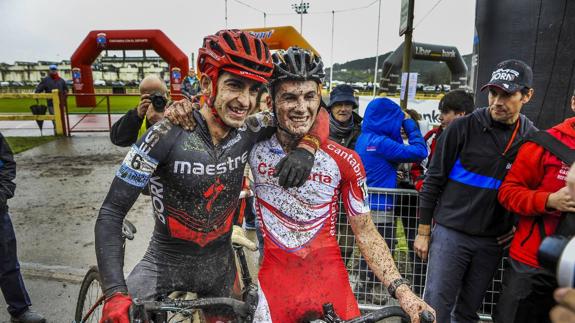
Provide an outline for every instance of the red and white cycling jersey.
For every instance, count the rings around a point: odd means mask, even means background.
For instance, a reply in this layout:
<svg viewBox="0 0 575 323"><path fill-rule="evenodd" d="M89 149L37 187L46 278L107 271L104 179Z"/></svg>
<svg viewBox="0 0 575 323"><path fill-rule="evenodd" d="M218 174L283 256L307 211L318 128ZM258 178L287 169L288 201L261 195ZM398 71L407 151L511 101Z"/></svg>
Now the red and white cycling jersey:
<svg viewBox="0 0 575 323"><path fill-rule="evenodd" d="M264 255L258 278L260 288L259 301L254 322L299 322L312 320L320 317L323 303L333 303L336 311L342 318L349 319L360 315L358 307L350 286L346 269L342 260L339 247L335 235L335 227L338 211L338 199L341 194L348 215L353 216L369 212L365 180L365 171L357 154L331 141L326 142L315 155L315 161L310 177L301 188L284 189L278 185L278 178L273 177L275 171L274 167L285 155L275 135L269 140L257 144L251 153L249 161L254 175L256 195L256 209L264 237Z"/></svg>

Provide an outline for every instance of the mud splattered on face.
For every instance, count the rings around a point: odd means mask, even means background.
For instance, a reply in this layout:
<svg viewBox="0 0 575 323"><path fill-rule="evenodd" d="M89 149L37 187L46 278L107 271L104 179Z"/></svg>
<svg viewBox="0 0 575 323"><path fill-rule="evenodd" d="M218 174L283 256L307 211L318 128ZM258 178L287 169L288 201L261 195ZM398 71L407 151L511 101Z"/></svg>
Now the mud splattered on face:
<svg viewBox="0 0 575 323"><path fill-rule="evenodd" d="M274 103L278 121L281 126L286 129L294 136L302 136L310 130L318 112L321 98L318 85L315 81L284 81L277 85L277 89Z"/></svg>
<svg viewBox="0 0 575 323"><path fill-rule="evenodd" d="M214 107L222 121L228 126L234 128L240 128L244 123L250 111L255 107L257 94L261 84L255 81L225 72L218 78L217 93L214 102Z"/></svg>

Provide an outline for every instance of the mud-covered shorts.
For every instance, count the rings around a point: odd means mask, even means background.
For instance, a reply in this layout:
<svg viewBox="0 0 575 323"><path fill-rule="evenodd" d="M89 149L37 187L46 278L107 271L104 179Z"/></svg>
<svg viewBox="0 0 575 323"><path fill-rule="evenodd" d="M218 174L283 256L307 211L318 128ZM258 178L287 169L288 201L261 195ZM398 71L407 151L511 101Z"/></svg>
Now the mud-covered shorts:
<svg viewBox="0 0 575 323"><path fill-rule="evenodd" d="M235 260L231 244L212 249L209 254L199 256L182 254L181 252L167 253L157 243L152 241L149 246L143 258L134 268L127 278L128 291L132 297L147 301L163 299L174 291L197 293L199 298L212 297L230 297L233 291L236 274ZM222 315L226 316L230 314L227 309L211 313L204 311L205 316Z"/></svg>

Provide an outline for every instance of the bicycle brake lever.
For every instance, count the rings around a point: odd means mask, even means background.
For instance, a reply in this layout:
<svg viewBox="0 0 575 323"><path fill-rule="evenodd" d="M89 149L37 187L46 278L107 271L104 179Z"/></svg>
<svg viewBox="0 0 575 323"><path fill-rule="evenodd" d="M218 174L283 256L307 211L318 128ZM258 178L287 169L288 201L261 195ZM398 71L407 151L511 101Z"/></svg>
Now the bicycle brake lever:
<svg viewBox="0 0 575 323"><path fill-rule="evenodd" d="M148 323L149 321L147 317L147 316L144 305L142 301L136 298L134 300L133 298L133 303L130 307L129 312L129 317L130 323Z"/></svg>
<svg viewBox="0 0 575 323"><path fill-rule="evenodd" d="M426 310L420 313L420 322L423 323L432 323L436 320L435 319L434 315L429 311Z"/></svg>
<svg viewBox="0 0 575 323"><path fill-rule="evenodd" d="M335 311L332 303L325 303L327 304L323 304L323 321L327 323L340 323L344 321L337 315Z"/></svg>

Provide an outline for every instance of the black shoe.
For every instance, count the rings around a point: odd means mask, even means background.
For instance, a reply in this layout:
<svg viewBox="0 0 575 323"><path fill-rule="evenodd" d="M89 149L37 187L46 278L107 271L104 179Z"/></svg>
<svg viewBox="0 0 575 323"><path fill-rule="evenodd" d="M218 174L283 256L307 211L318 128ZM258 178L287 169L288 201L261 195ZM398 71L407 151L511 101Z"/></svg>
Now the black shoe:
<svg viewBox="0 0 575 323"><path fill-rule="evenodd" d="M11 322L14 323L44 323L47 321L46 320L43 316L36 312L30 309L29 309L20 315L16 317L11 317Z"/></svg>

